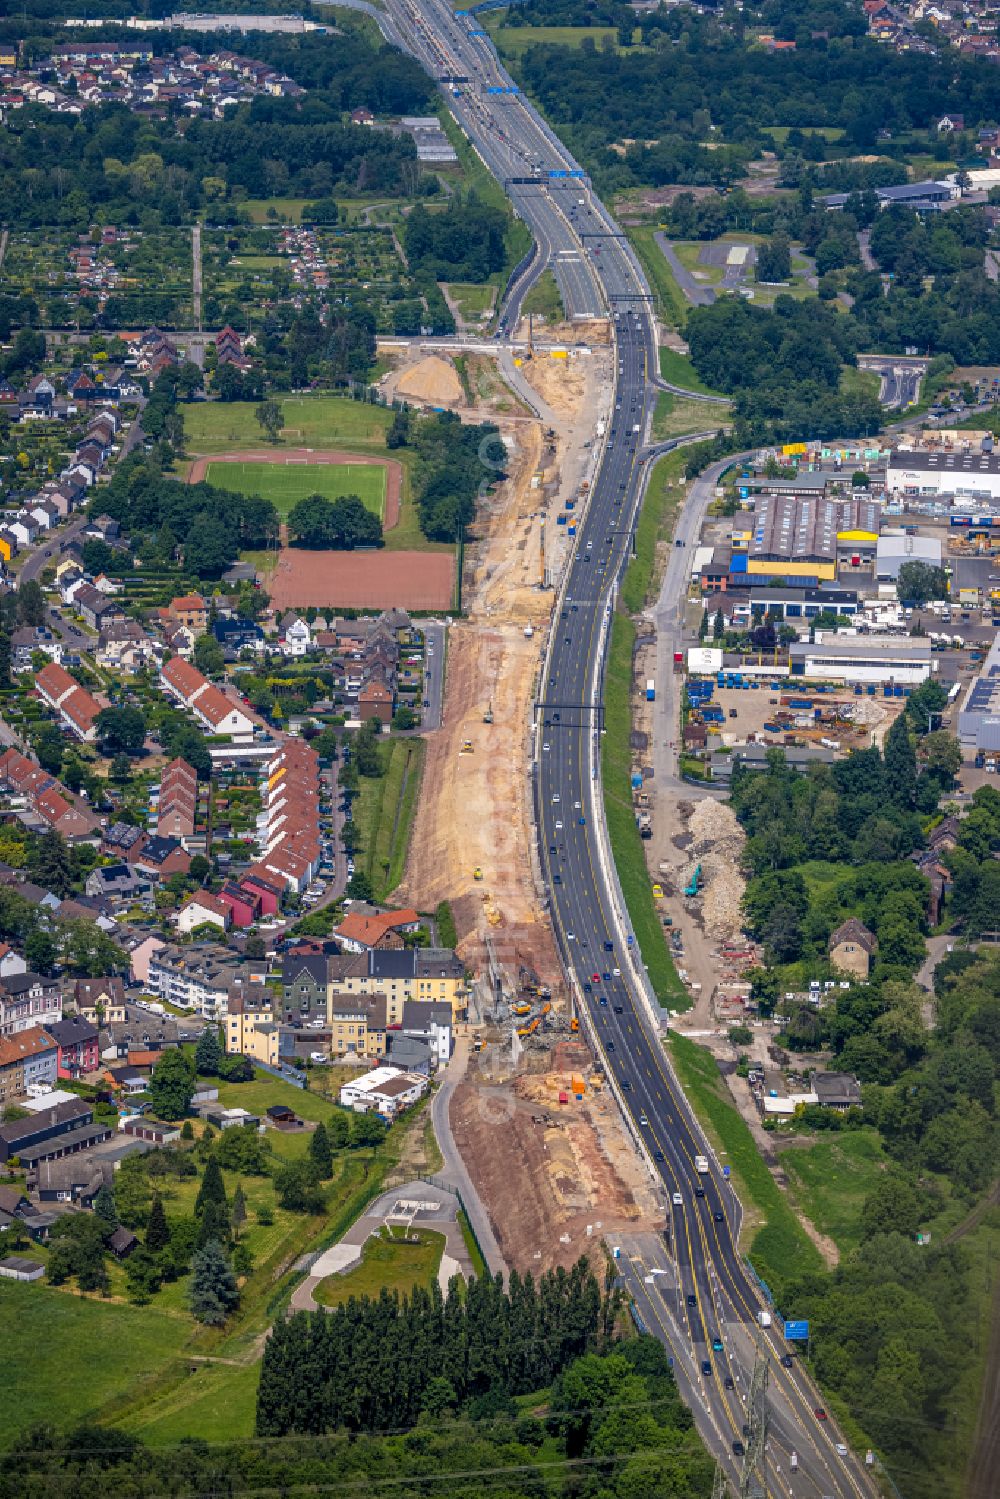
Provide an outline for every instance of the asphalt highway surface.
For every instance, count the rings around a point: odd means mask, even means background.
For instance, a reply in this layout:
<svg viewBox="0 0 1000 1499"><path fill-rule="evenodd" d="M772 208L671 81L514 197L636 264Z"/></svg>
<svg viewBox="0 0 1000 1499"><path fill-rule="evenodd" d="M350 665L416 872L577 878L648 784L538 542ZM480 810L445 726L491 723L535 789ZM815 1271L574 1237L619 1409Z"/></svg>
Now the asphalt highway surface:
<svg viewBox="0 0 1000 1499"><path fill-rule="evenodd" d="M481 157L506 188L556 272L569 316L609 315L615 338L615 385L602 455L577 539L576 551L556 604L534 728L536 814L542 866L549 889L553 924L582 1021L638 1144L663 1190L671 1255L661 1262L676 1278L673 1298L654 1297L645 1319L647 1329L675 1351L687 1370L699 1429L736 1487L741 1478L745 1403L756 1342L769 1357L771 1433L766 1460L766 1493L804 1499L874 1494L874 1485L825 1414L818 1393L774 1325L758 1325L767 1304L737 1246L742 1208L703 1136L672 1071L657 1033L658 1020L607 845L599 767L603 675L607 638L619 581L629 558L644 486L644 448L656 394L657 346L649 289L634 255L584 176L547 175L580 170L530 105L517 93L494 94L490 89L515 87L472 16L455 16L441 0L387 0L393 28L447 90L451 108ZM646 1272L625 1276L638 1301L648 1303ZM544 175L538 184L511 184L510 177L528 175L536 165Z"/></svg>

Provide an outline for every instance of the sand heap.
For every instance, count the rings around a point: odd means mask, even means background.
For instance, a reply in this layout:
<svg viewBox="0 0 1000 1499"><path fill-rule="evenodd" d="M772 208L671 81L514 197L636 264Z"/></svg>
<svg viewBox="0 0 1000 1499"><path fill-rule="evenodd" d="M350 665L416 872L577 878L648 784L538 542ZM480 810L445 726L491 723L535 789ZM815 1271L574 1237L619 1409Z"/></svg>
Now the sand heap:
<svg viewBox="0 0 1000 1499"><path fill-rule="evenodd" d="M396 386L396 395L438 406L455 406L462 403L463 393L461 382L452 364L445 359L432 354L401 374Z"/></svg>

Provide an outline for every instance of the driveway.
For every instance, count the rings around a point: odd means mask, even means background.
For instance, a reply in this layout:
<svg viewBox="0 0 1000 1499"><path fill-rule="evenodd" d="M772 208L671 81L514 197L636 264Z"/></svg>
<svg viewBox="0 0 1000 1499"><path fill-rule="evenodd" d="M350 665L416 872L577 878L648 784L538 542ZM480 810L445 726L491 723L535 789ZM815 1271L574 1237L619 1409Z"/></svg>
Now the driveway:
<svg viewBox="0 0 1000 1499"><path fill-rule="evenodd" d="M707 306L714 303L716 296L715 290L701 283L683 266L665 233L658 230L654 235L655 242L661 251L685 297L692 306Z"/></svg>

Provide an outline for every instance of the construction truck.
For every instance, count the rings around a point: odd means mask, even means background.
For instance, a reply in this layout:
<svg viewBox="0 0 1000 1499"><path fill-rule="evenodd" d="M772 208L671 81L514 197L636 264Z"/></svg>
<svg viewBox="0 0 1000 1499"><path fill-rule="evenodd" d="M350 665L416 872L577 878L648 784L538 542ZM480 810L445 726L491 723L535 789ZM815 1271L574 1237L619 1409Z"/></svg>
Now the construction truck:
<svg viewBox="0 0 1000 1499"><path fill-rule="evenodd" d="M491 701L483 715L483 720L484 724L492 724L494 720L492 707L492 703Z"/></svg>
<svg viewBox="0 0 1000 1499"><path fill-rule="evenodd" d="M483 872L481 868L477 866L474 870L473 875L474 880L478 882L483 880Z"/></svg>
<svg viewBox="0 0 1000 1499"><path fill-rule="evenodd" d="M702 874L702 869L701 864L698 864L695 869L688 884L684 886L683 894L688 897L693 897L697 895L700 889Z"/></svg>

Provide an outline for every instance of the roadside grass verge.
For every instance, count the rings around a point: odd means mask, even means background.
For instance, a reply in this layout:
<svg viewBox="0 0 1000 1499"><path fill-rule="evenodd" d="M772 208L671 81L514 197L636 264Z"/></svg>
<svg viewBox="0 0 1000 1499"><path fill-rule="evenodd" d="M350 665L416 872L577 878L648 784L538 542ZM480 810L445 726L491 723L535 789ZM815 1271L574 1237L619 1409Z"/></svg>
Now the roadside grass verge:
<svg viewBox="0 0 1000 1499"><path fill-rule="evenodd" d="M652 424L652 436L655 441L661 441L671 437L716 430L728 420L731 407L700 402L664 391L659 391Z"/></svg>
<svg viewBox="0 0 1000 1499"><path fill-rule="evenodd" d="M543 316L549 325L559 324L565 318L565 311L558 285L552 272L546 269L526 295L522 305L522 315Z"/></svg>
<svg viewBox="0 0 1000 1499"><path fill-rule="evenodd" d="M635 250L650 283L658 314L677 328L681 328L686 320L688 304L664 256L655 241L656 227L630 225L626 227L627 235Z"/></svg>
<svg viewBox="0 0 1000 1499"><path fill-rule="evenodd" d="M353 816L361 834L361 865L372 881L377 899L384 900L401 881L418 797L423 765L425 745L423 739L393 739L381 748L386 772L379 778L362 777Z"/></svg>
<svg viewBox="0 0 1000 1499"><path fill-rule="evenodd" d="M667 347L660 347L659 352L659 364L661 377L671 383L703 395L722 395L723 393L712 389L703 382L696 372L689 356Z"/></svg>
<svg viewBox="0 0 1000 1499"><path fill-rule="evenodd" d="M653 467L637 525L635 541L635 554L624 575L620 597L624 608L633 615L641 612L653 596L656 580L657 546L669 538L685 491L683 482L686 454L682 447L661 457Z"/></svg>
<svg viewBox="0 0 1000 1499"><path fill-rule="evenodd" d="M671 1032L667 1041L669 1056L687 1096L710 1137L723 1164L729 1166L738 1193L760 1223L749 1246L749 1257L757 1271L775 1292L788 1279L824 1269L822 1257L801 1226L792 1206L778 1187L731 1095L712 1055L687 1038Z"/></svg>
<svg viewBox="0 0 1000 1499"><path fill-rule="evenodd" d="M652 893L641 840L634 814L630 784L631 764L630 734L631 730L630 695L635 628L630 618L618 613L613 619L605 685L605 731L601 743L604 801L611 848L633 930L655 994L661 1005L678 1011L690 1008L690 1000L682 985L668 951Z"/></svg>

